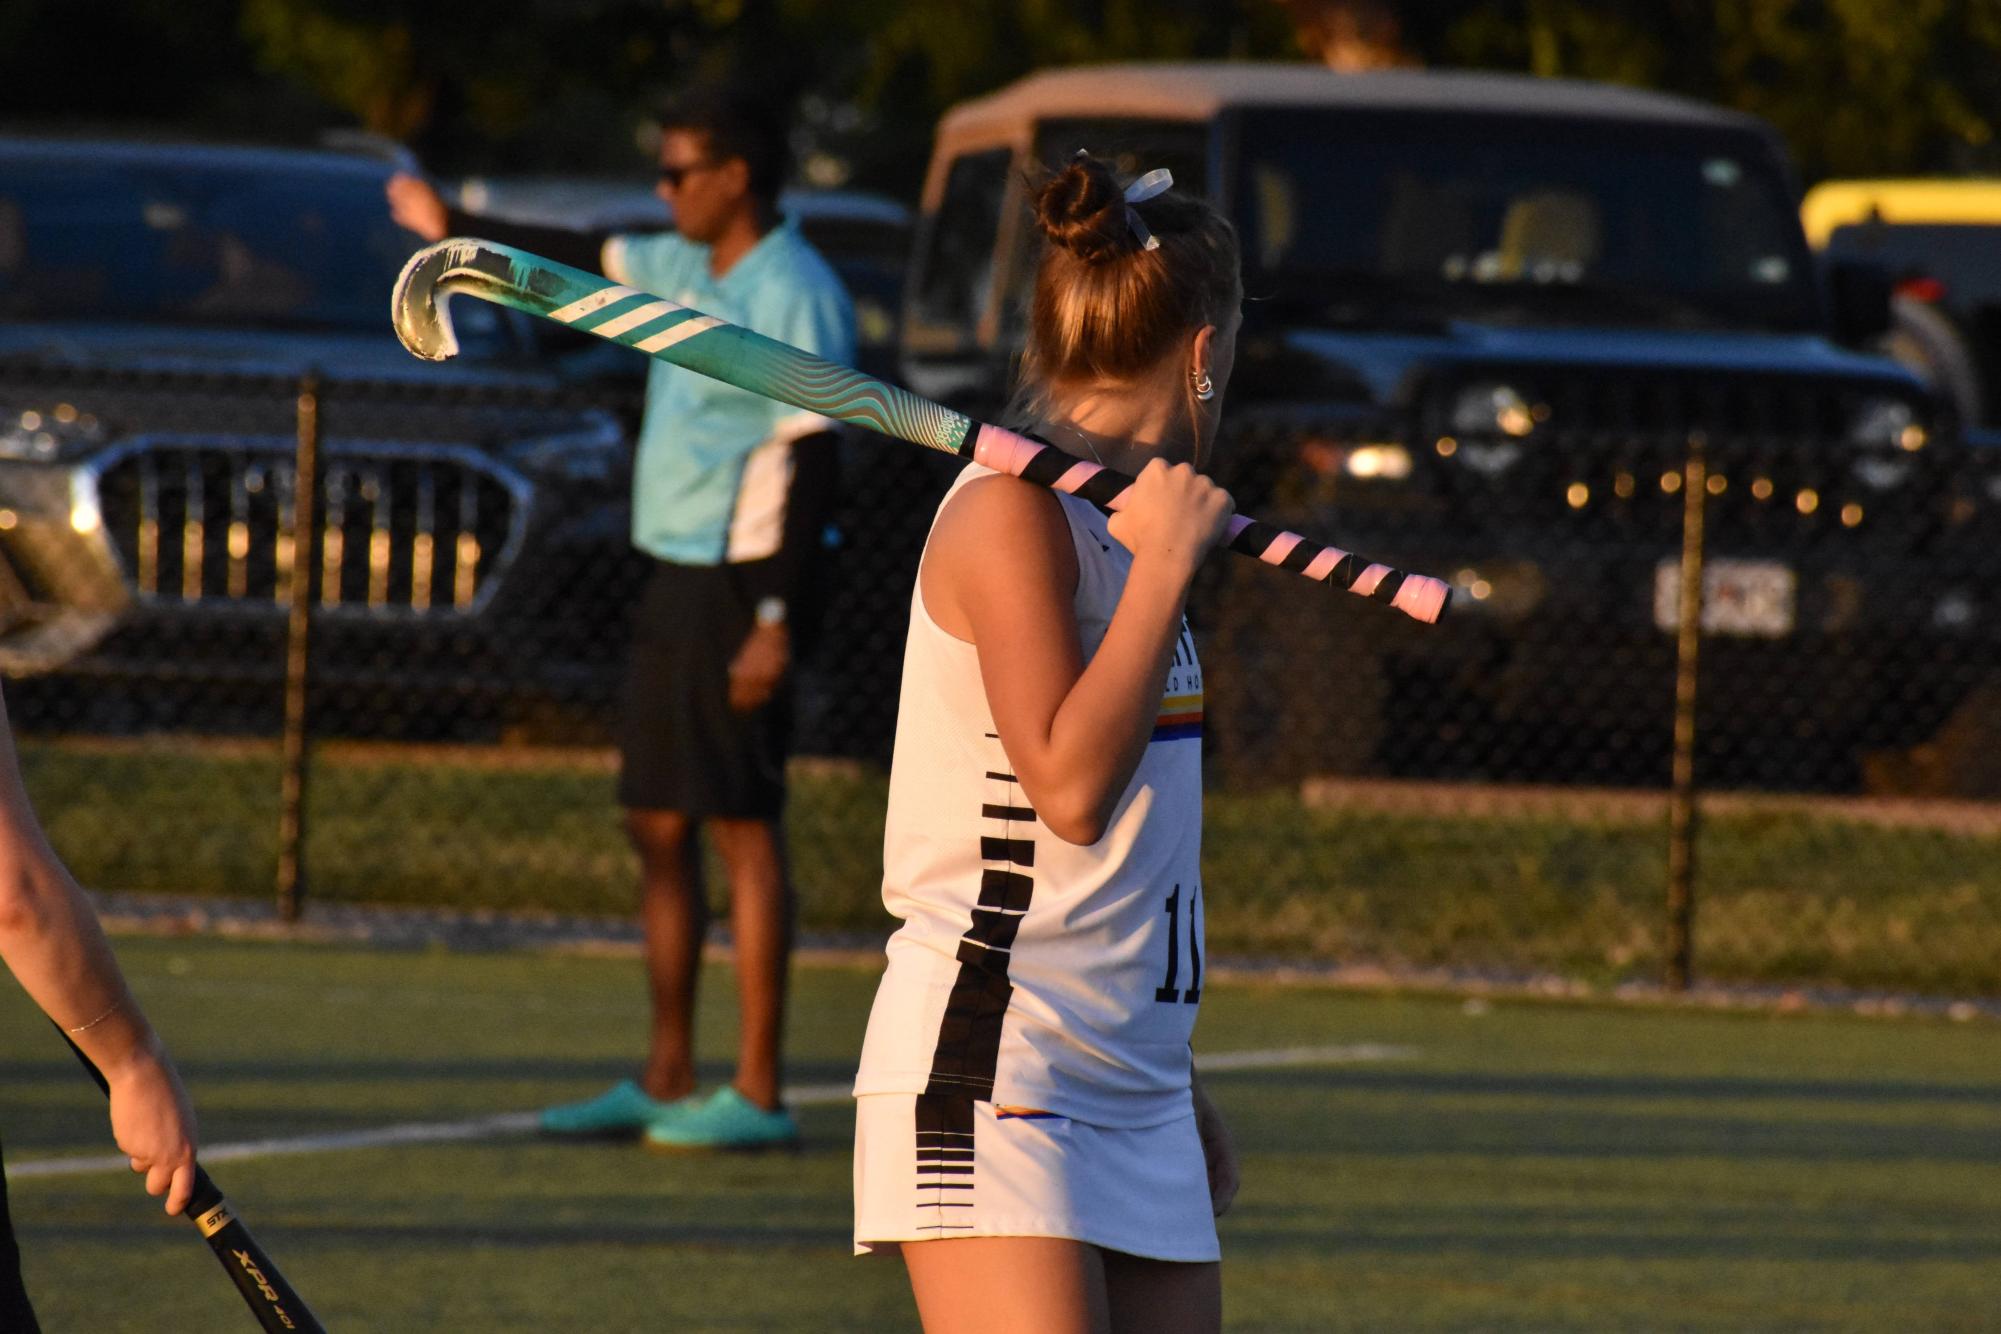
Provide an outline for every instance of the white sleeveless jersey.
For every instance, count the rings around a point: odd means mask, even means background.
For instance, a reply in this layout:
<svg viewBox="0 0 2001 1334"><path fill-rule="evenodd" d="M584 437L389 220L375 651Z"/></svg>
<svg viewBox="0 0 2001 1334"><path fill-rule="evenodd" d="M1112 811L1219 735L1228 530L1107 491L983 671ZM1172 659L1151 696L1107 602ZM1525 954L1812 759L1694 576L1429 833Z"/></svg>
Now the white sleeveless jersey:
<svg viewBox="0 0 2001 1334"><path fill-rule="evenodd" d="M1041 823L1018 781L989 711L975 647L946 633L928 615L920 587L913 595L884 838L884 905L904 923L887 944L888 966L873 1007L855 1093L931 1093L1034 1108L1105 1126L1146 1126L1188 1114L1191 1036L1202 986L1202 899L1200 886L1202 675L1184 622L1150 743L1100 842L1084 848L1060 840ZM1110 537L1103 515L1081 499L1059 494L1075 547L1079 574L1074 606L1086 662L1096 652L1124 588L1132 557ZM969 464L946 497L990 469Z"/></svg>

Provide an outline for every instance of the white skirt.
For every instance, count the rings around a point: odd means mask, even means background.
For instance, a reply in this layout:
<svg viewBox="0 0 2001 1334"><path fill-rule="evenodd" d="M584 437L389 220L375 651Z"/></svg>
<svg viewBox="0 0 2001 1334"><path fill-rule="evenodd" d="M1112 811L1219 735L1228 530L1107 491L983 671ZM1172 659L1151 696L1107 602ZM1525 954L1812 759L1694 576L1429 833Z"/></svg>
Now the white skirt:
<svg viewBox="0 0 2001 1334"><path fill-rule="evenodd" d="M879 1094L858 1097L855 1154L855 1254L892 1251L902 1242L973 1236L1034 1236L1072 1239L1132 1255L1176 1262L1213 1262L1221 1259L1204 1157L1193 1113L1162 1124L1134 1129L1099 1127L1049 1113L1001 1114L990 1103L925 1095Z"/></svg>

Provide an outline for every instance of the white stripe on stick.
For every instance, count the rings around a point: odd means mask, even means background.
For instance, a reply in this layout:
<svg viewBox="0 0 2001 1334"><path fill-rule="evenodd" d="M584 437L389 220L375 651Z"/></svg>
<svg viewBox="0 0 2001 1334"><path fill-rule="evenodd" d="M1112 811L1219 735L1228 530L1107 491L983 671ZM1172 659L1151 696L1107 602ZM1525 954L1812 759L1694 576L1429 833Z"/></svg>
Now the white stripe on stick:
<svg viewBox="0 0 2001 1334"><path fill-rule="evenodd" d="M715 317L703 315L683 321L669 329L632 345L643 352L652 353L673 345L688 338L720 325L723 321Z"/></svg>
<svg viewBox="0 0 2001 1334"><path fill-rule="evenodd" d="M203 1164L310 1153L361 1150L411 1145L481 1141L522 1137L537 1132L540 1112L522 1111L448 1122L408 1123L345 1132L221 1143L203 1146L198 1157ZM1203 1072L1213 1072L1366 1063L1412 1059L1421 1054L1416 1048L1383 1044L1357 1043L1199 1054L1196 1067ZM131 1171L125 1156L96 1155L27 1160L6 1165L8 1181ZM832 1107L850 1101L852 1084L844 1082L787 1087L782 1097L792 1107Z"/></svg>
<svg viewBox="0 0 2001 1334"><path fill-rule="evenodd" d="M568 324L623 299L644 294L633 288L619 285L598 290L585 297L549 312L549 318Z"/></svg>
<svg viewBox="0 0 2001 1334"><path fill-rule="evenodd" d="M676 303L664 299L647 303L594 327L589 332L607 337L615 337L648 322L685 308Z"/></svg>

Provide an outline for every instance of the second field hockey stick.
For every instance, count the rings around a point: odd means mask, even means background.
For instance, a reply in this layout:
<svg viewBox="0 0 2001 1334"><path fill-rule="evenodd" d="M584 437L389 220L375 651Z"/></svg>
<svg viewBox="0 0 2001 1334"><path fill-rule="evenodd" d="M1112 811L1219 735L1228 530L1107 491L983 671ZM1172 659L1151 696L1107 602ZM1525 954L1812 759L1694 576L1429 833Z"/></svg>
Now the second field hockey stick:
<svg viewBox="0 0 2001 1334"><path fill-rule="evenodd" d="M461 292L562 323L777 401L947 453L1082 498L1107 511L1119 509L1132 477L961 414L896 386L663 298L495 242L454 237L419 250L404 267L394 290L391 315L398 336L412 353L427 360L445 360L458 350L445 299ZM1438 578L1408 574L1239 514L1231 519L1229 546L1240 553L1389 604L1424 623L1437 622L1450 602L1450 587Z"/></svg>
<svg viewBox="0 0 2001 1334"><path fill-rule="evenodd" d="M199 1163L194 1168L194 1188L184 1210L221 1263L261 1327L270 1334L326 1334L323 1327L239 1219L234 1217L224 1197ZM101 1091L109 1098L109 1083L97 1066L65 1033L63 1038Z"/></svg>

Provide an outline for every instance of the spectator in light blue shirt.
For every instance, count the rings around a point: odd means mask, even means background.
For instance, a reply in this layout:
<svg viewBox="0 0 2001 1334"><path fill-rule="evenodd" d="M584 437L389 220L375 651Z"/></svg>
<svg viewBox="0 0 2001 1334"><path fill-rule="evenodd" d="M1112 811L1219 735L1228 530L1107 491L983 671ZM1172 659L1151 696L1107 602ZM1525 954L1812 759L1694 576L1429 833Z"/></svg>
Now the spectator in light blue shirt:
<svg viewBox="0 0 2001 1334"><path fill-rule="evenodd" d="M795 638L833 488L833 422L661 362L652 363L635 467L631 540L654 561L639 607L621 707L619 797L641 866L641 903L653 1004L650 1051L639 1076L587 1101L546 1110L542 1128L552 1134L630 1133L662 1148L758 1147L797 1139L796 1124L780 1103L780 1047L793 912L781 825ZM855 359L855 321L850 299L830 267L774 207L787 165L785 120L770 100L712 88L682 96L662 114L658 191L674 214L674 233L607 236L507 223L450 209L430 184L405 174L392 178L387 192L396 220L429 241L456 234L483 236L607 276L848 365ZM692 1013L707 912L695 831L706 827L728 874L741 1008L738 1067L733 1082L704 1098L695 1087Z"/></svg>

